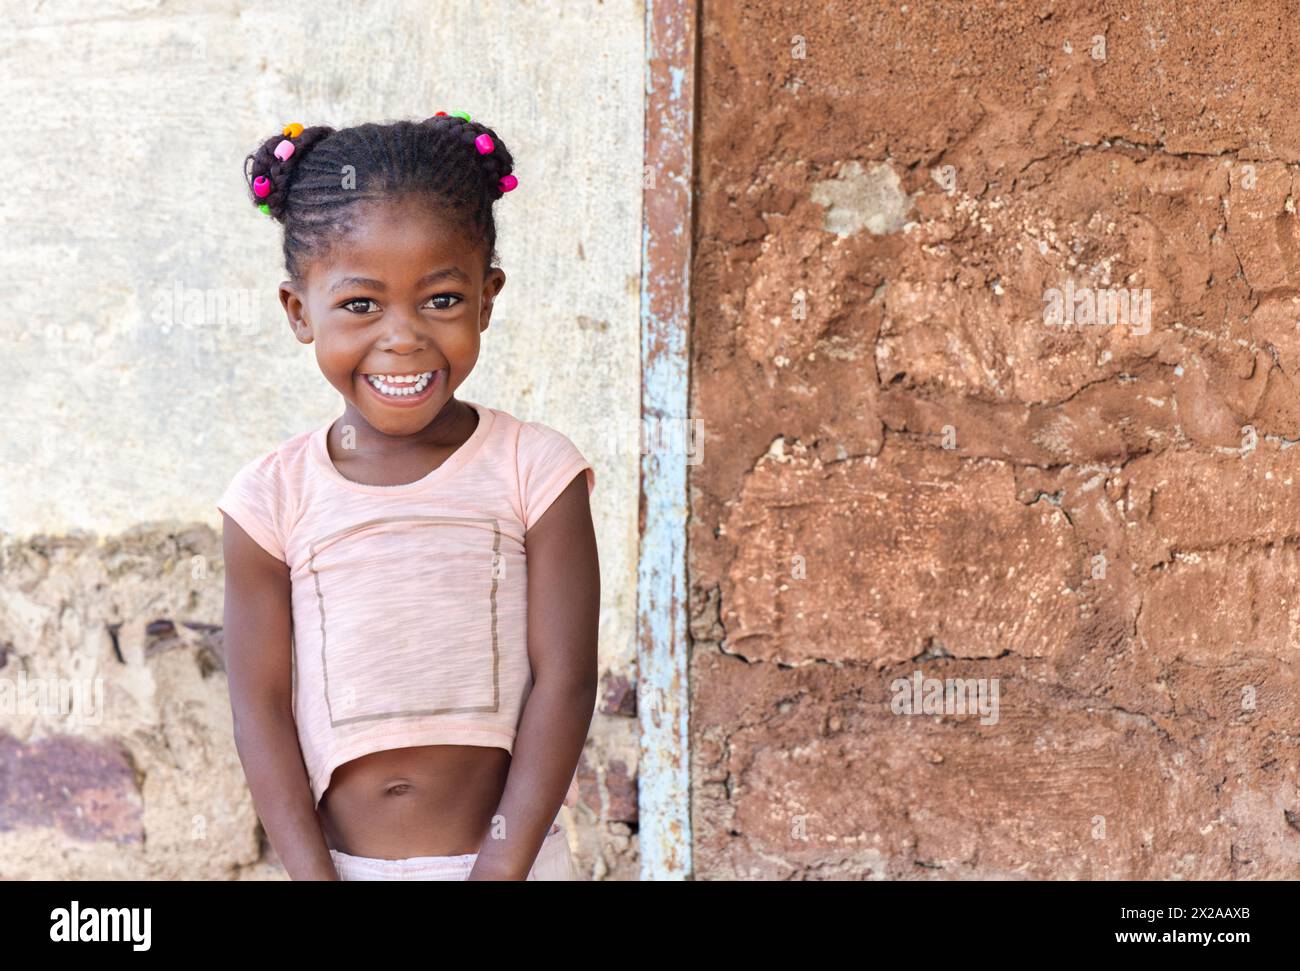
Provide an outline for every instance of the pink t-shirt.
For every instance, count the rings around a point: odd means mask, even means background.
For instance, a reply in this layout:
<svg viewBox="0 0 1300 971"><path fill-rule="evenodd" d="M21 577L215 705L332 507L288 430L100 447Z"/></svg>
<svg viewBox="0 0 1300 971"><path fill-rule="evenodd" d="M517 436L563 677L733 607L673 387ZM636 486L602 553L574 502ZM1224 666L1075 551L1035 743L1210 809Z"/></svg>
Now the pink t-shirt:
<svg viewBox="0 0 1300 971"><path fill-rule="evenodd" d="M361 484L345 478L333 465L325 442L330 423L297 436L240 468L218 503L263 549L289 566L292 585L293 712L316 806L337 766L368 753L400 747L439 744L498 746L512 752L518 721L533 683L527 650L525 534L578 473L585 470L589 495L594 488L594 469L565 435L539 422L520 421L503 411L462 399L480 414L471 437L438 467L416 482L391 486ZM577 800L576 772L563 803L572 806Z"/></svg>

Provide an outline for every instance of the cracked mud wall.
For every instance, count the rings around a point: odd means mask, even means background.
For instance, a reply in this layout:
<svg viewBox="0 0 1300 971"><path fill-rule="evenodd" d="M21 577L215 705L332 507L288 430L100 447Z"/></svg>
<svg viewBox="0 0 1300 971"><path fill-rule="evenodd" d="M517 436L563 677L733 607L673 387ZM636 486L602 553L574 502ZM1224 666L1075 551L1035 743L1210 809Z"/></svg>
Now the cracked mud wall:
<svg viewBox="0 0 1300 971"><path fill-rule="evenodd" d="M830 4L791 12L768 2L705 3L702 18L691 412L712 440L691 476L692 820L697 878L880 879L1046 878L1235 879L1300 878L1300 588L1300 400L1294 383L1300 370L1300 134L1291 112L1300 84L1287 55L1300 33L1283 3L1023 4ZM998 687L995 719L951 709L900 711L898 682L921 677ZM1127 309L1090 322L1082 294L1123 290L1137 295ZM1053 318L1063 293L1077 314Z"/></svg>
<svg viewBox="0 0 1300 971"><path fill-rule="evenodd" d="M0 321L7 366L0 402L7 419L0 450L0 878L282 879L285 875L260 830L234 746L221 646L224 579L217 498L242 463L342 411L341 399L321 376L311 349L294 342L275 295L282 273L279 229L249 206L242 177L244 154L289 121L344 125L463 109L497 129L517 160L520 187L498 203L498 248L507 276L475 370L458 394L564 430L598 470L593 505L602 569L600 696L578 775L580 805L565 811L578 865L593 879L637 878L637 726L634 701L637 461L635 450L615 451L606 415L637 415L643 59L643 12L635 5L595 4L575 32L572 8L501 1L439 5L436 17L418 3L75 2L7 10L2 134L22 150L24 174L7 196L0 263L12 296ZM447 33L474 40L449 48Z"/></svg>

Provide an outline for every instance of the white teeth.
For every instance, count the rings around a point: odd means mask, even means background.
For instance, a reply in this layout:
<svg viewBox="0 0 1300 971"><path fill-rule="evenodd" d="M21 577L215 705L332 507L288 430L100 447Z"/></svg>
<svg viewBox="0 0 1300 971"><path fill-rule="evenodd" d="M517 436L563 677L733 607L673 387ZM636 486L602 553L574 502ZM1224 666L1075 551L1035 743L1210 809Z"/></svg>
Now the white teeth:
<svg viewBox="0 0 1300 971"><path fill-rule="evenodd" d="M417 375L366 375L367 380L378 390L384 394L395 397L407 396L421 393L427 386L435 374L435 371L428 371Z"/></svg>

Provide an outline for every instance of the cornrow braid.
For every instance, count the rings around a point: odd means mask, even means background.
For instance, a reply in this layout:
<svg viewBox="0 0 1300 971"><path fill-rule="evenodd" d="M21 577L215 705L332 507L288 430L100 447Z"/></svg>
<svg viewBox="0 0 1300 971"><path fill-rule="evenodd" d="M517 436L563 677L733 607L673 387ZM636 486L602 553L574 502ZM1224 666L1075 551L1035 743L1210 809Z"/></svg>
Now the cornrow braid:
<svg viewBox="0 0 1300 971"><path fill-rule="evenodd" d="M495 261L496 228L491 205L505 193L501 181L513 173L513 157L493 129L462 116L439 114L419 122L368 123L337 130L327 126L305 128L296 136L281 133L265 140L244 162L251 201L284 226L283 250L286 272L298 281L306 259L327 249L331 241L348 230L348 208L361 202L423 194L438 200L449 217L486 243L487 265ZM278 157L275 150L287 139L294 148L287 158ZM257 195L258 178L266 178L267 195ZM485 154L478 146L492 146Z"/></svg>

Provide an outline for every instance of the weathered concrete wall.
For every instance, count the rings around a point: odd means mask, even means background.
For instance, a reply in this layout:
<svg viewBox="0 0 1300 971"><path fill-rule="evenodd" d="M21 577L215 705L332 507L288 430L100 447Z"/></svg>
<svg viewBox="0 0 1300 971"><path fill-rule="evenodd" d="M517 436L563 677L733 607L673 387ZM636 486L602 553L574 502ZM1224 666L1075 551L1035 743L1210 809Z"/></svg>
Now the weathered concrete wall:
<svg viewBox="0 0 1300 971"><path fill-rule="evenodd" d="M496 128L515 154L521 187L497 205L501 263L508 276L476 370L460 394L564 430L598 468L594 506L602 564L602 696L580 776L582 804L573 814L578 862L594 877L636 878L636 732L631 689L634 646L637 467L635 450L618 451L608 415L637 415L643 32L641 4L541 5L522 3L170 3L143 1L5 9L2 137L22 156L22 174L6 192L0 269L11 297L0 319L7 359L0 404L8 418L0 453L0 878L282 876L260 834L233 743L220 644L223 580L216 499L242 462L340 413L341 401L320 375L310 349L293 341L274 293L281 278L279 229L247 204L243 157L266 133L290 121L343 125L464 109ZM102 718L90 694L80 721L11 704L21 683L95 687L102 689Z"/></svg>
<svg viewBox="0 0 1300 971"><path fill-rule="evenodd" d="M692 480L693 820L697 876L797 878L1294 878L1300 875L1297 528L1300 340L1300 223L1295 204L1300 135L1291 123L1298 81L1286 55L1300 31L1282 3L1006 3L801 6L727 1L703 7L699 235L694 266L693 412L713 431ZM980 679L992 714L898 713L896 679ZM1137 289L1140 303L1102 325L1045 318L1064 288Z"/></svg>

